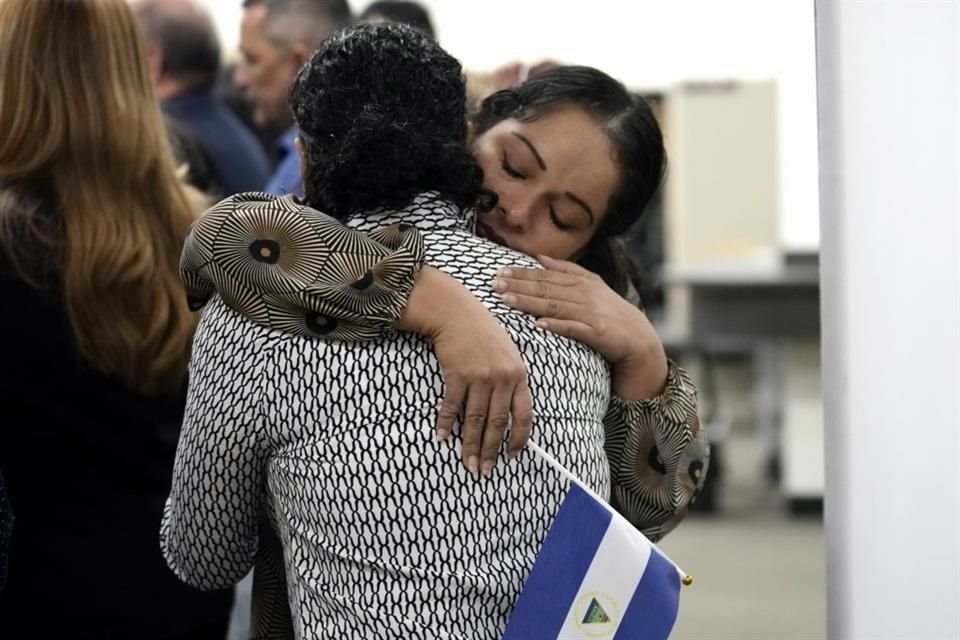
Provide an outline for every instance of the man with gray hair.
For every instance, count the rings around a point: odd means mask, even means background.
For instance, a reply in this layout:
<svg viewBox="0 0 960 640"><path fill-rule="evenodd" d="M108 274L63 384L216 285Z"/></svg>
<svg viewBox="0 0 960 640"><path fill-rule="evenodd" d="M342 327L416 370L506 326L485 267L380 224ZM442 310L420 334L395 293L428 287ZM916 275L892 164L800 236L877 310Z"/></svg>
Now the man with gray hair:
<svg viewBox="0 0 960 640"><path fill-rule="evenodd" d="M140 0L132 5L146 36L149 60L156 93L165 114L188 131L198 141L213 170L213 181L224 196L261 189L270 176L271 168L266 154L256 138L215 92L214 87L219 74L221 53L218 39L211 17L192 0Z"/></svg>
<svg viewBox="0 0 960 640"><path fill-rule="evenodd" d="M275 130L285 130L276 144L279 163L273 176L264 188L266 192L277 195L291 193L302 194L298 155L293 145L297 134L287 102L288 92L296 73L327 36L351 22L352 16L346 0L244 0L240 45L242 57L235 71L234 82L253 106L253 120L258 127Z"/></svg>

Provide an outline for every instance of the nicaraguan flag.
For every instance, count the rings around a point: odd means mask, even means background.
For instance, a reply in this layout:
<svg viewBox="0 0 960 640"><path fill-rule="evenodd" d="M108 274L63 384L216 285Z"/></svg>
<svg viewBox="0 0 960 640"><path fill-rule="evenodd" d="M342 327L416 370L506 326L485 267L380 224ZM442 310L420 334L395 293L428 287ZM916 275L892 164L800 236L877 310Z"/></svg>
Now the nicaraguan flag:
<svg viewBox="0 0 960 640"><path fill-rule="evenodd" d="M503 640L661 640L667 638L677 618L681 580L679 569L624 518L592 492L573 479L568 493L561 505L508 622ZM538 447L532 444L535 450L566 473L560 465Z"/></svg>

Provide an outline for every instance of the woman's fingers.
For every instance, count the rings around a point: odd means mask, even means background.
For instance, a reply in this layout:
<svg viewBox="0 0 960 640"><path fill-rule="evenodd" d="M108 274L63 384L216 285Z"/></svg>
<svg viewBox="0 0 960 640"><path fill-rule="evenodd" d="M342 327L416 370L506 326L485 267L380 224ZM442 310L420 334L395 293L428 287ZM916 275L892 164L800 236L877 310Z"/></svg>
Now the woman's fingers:
<svg viewBox="0 0 960 640"><path fill-rule="evenodd" d="M506 431L510 423L510 417L513 389L499 386L494 388L490 398L487 421L482 436L482 442L480 456L480 471L485 474L489 474L494 466Z"/></svg>
<svg viewBox="0 0 960 640"><path fill-rule="evenodd" d="M540 281L555 285L562 287L575 286L583 282L584 276L579 274L567 273L559 270L516 267L509 267L498 270L498 278L512 280L516 280L536 282Z"/></svg>
<svg viewBox="0 0 960 640"><path fill-rule="evenodd" d="M541 318L535 323L541 328L576 341L591 345L593 341L595 330L593 327L585 323L574 320L561 320L550 318Z"/></svg>
<svg viewBox="0 0 960 640"><path fill-rule="evenodd" d="M517 294L546 299L554 299L560 301L581 302L584 297L583 289L575 285L562 285L551 282L545 279L523 279L499 277L493 283L494 290L503 293Z"/></svg>
<svg viewBox="0 0 960 640"><path fill-rule="evenodd" d="M467 386L458 377L452 377L446 380L444 394L438 414L436 425L436 438L443 442L450 434L464 402L467 390Z"/></svg>
<svg viewBox="0 0 960 640"><path fill-rule="evenodd" d="M441 308L447 313L433 336L434 349L445 381L445 389L436 424L437 439L443 440L448 437L459 417L463 417L460 435L462 442L461 456L464 464L470 471L490 471L494 465L512 416L519 434L529 434L532 417L530 410L532 403L527 382L528 371L517 346L504 328L470 292L463 303Z"/></svg>
<svg viewBox="0 0 960 640"><path fill-rule="evenodd" d="M476 472L480 470L480 463L481 447L484 441L484 432L487 425L491 396L491 387L486 384L479 383L470 386L468 393L461 434L462 440L462 461L469 471Z"/></svg>
<svg viewBox="0 0 960 640"><path fill-rule="evenodd" d="M524 373L517 382L518 375L514 374L490 385L486 383L477 383L468 387L458 378L453 378L447 382L436 425L436 436L439 441L447 440L463 408L463 418L461 431L462 445L461 455L464 466L472 472L482 472L487 475L492 471L508 428L510 433L506 452L511 458L519 453L529 439L532 430L533 412L532 396Z"/></svg>
<svg viewBox="0 0 960 640"><path fill-rule="evenodd" d="M583 320L584 305L591 300L596 287L591 273L572 263L541 257L545 265L551 265L545 269L533 269L514 267L500 269L492 287L502 294L504 302L508 305L539 317L551 317Z"/></svg>
<svg viewBox="0 0 960 640"><path fill-rule="evenodd" d="M584 305L573 302L554 299L546 299L534 296L505 293L502 297L503 302L513 308L530 314L538 318L548 318L574 320L585 322L588 316L587 309Z"/></svg>
<svg viewBox="0 0 960 640"><path fill-rule="evenodd" d="M537 260L544 266L546 270L558 272L569 275L581 277L592 277L596 276L590 271L573 262L555 259L544 255L538 255Z"/></svg>
<svg viewBox="0 0 960 640"><path fill-rule="evenodd" d="M512 458L519 454L528 441L532 433L533 407L532 395L525 378L515 389L513 393L511 411L512 421L507 446L507 455Z"/></svg>

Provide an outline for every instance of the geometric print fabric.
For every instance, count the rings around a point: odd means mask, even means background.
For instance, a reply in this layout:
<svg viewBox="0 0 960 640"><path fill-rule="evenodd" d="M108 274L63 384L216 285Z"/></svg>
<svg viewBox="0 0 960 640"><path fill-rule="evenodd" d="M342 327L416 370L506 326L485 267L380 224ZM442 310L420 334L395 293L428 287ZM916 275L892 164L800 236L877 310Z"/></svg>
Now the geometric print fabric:
<svg viewBox="0 0 960 640"><path fill-rule="evenodd" d="M421 236L410 229L396 227L379 229L367 236L352 231L336 220L297 203L293 196L275 197L260 193L243 193L225 199L206 212L194 225L181 257L181 275L187 290L188 302L193 311L201 308L216 291L229 305L260 324L299 335L348 340L372 339L393 325L401 314L424 257Z"/></svg>

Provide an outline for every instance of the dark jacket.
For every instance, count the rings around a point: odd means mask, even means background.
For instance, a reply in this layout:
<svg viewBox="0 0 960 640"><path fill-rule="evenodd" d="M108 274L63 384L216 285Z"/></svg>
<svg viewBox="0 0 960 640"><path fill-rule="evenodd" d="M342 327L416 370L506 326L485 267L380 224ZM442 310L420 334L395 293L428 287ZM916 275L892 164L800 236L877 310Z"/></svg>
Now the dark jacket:
<svg viewBox="0 0 960 640"><path fill-rule="evenodd" d="M2 595L3 589L6 581L8 557L8 550L9 542L12 531L14 517L6 493L2 477L0 475L0 595Z"/></svg>
<svg viewBox="0 0 960 640"><path fill-rule="evenodd" d="M212 163L216 181L219 185L224 196L246 191L261 190L271 176L271 167L266 153L254 135L212 90L197 90L165 101L162 106L166 114L190 130L199 140Z"/></svg>
<svg viewBox="0 0 960 640"><path fill-rule="evenodd" d="M26 284L0 251L0 347L6 364L0 368L0 470L16 520L10 547L8 580L0 599L0 639L13 640L20 638L223 638L232 601L230 591L204 593L182 584L166 566L159 547L159 530L183 414L185 389L146 399L93 369L77 354L54 269L37 267L37 275L44 283L42 290ZM36 252L37 265L52 263Z"/></svg>

